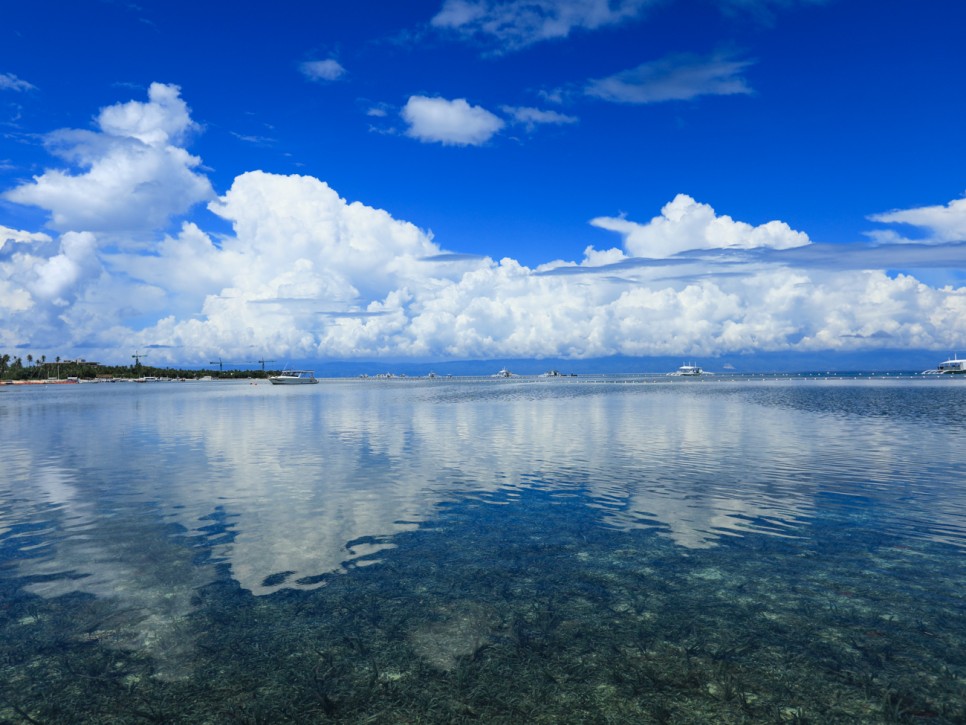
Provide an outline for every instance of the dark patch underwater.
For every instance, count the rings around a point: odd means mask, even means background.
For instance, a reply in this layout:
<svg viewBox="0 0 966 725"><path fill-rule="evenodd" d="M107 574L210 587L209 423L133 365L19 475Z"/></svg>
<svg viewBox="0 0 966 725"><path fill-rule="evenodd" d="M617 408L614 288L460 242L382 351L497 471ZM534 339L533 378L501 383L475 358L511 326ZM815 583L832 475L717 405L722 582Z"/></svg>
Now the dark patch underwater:
<svg viewBox="0 0 966 725"><path fill-rule="evenodd" d="M191 643L190 660L174 672L160 672L157 659L124 641L124 632L138 623L138 611L119 611L87 594L70 594L47 599L28 593L8 564L41 543L31 526L0 535L0 723L457 723L462 722L639 723L966 723L966 568L961 551L949 545L888 534L882 522L890 513L852 498L823 501L823 518L797 521L778 536L755 533L724 537L712 548L684 549L658 528L623 531L602 525L598 505L576 482L563 486L534 477L529 486L442 503L421 528L394 536L394 547L347 565L344 573L319 576L315 590L284 589L260 598L242 589L222 563L216 580L194 590L191 612L177 627ZM205 535L190 537L160 523L142 539L161 556L196 564L213 544L232 534L225 515L215 510ZM268 575L284 582L289 571Z"/></svg>

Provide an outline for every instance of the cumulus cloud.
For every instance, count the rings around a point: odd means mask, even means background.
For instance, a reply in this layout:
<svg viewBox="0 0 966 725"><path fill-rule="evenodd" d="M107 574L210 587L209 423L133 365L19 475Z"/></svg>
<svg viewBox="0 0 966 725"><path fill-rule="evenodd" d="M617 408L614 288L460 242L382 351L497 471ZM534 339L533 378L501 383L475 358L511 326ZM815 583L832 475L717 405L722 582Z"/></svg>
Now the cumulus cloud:
<svg viewBox="0 0 966 725"><path fill-rule="evenodd" d="M681 194L659 216L638 228L660 240L672 258L653 260L627 257L642 251L628 233L625 250L588 250L583 262L555 262L535 271L517 262L446 252L425 232L381 210L345 200L318 178L251 172L238 177L230 190L211 204L212 211L230 223L233 231L216 245L198 226L186 225L177 237L166 237L150 258L119 254L108 259L114 277L72 274L70 265L36 260L31 277L35 297L64 298L83 279L97 279L98 287L121 299L118 288L136 289L168 314L152 324L130 329L108 315L105 327L120 345L151 345L183 360L205 361L216 355L268 354L294 357L367 358L410 356L469 358L504 357L713 354L760 350L863 349L871 346L928 347L966 339L966 289L932 288L909 275L888 276L884 271L837 268L832 252L806 266L781 257L812 248L805 236L781 224L754 226L733 220ZM82 300L75 292L72 313L80 320L106 313L89 290ZM85 259L83 244L74 249L63 243L55 258ZM22 322L22 336L34 314L9 314ZM553 273L562 270L581 271L580 275Z"/></svg>
<svg viewBox="0 0 966 725"><path fill-rule="evenodd" d="M63 130L50 133L44 141L50 151L83 171L52 169L3 194L8 201L39 207L50 212L50 227L58 231L143 232L164 227L172 216L186 212L193 205L215 195L208 179L196 171L201 159L189 154L182 145L197 128L177 86L153 83L148 91L148 103L133 101L104 108L96 119L97 131Z"/></svg>
<svg viewBox="0 0 966 725"><path fill-rule="evenodd" d="M883 223L908 225L925 231L925 237L917 240L905 238L890 230L870 232L870 236L880 241L913 242L932 244L951 242L966 242L966 198L961 198L944 205L931 206L892 211L869 216L870 220Z"/></svg>
<svg viewBox="0 0 966 725"><path fill-rule="evenodd" d="M333 59L325 59L323 60L307 61L300 64L300 69L303 75L310 80L317 81L335 81L342 77L346 72L343 66L337 61Z"/></svg>
<svg viewBox="0 0 966 725"><path fill-rule="evenodd" d="M220 288L204 299L200 318L169 317L141 333L144 339L181 349L209 346L224 354L253 347L276 354L309 357L370 358L388 355L468 358L505 357L708 354L758 350L860 349L871 346L934 346L938 340L966 337L966 289L933 289L910 276L865 269L838 270L830 257L805 267L779 256L811 247L806 236L779 222L756 227L727 217L681 194L646 226L674 258L650 261L626 256L642 251L628 237L625 250L589 250L581 263L556 262L535 271L511 259L496 260L442 251L426 233L379 210L342 199L325 183L310 177L285 177L257 172L241 176L212 209L232 224L234 234L218 248L206 248L207 264L218 267L226 278L198 285ZM583 274L554 274L566 268Z"/></svg>
<svg viewBox="0 0 966 725"><path fill-rule="evenodd" d="M2 236L9 245L0 254L0 340L15 341L56 340L58 345L71 344L83 324L72 329L72 322L85 315L79 310L84 307L87 295L103 278L104 270L97 253L96 239L93 234L68 232L57 240L43 234L4 229ZM97 315L96 324L101 326L107 319Z"/></svg>
<svg viewBox="0 0 966 725"><path fill-rule="evenodd" d="M0 90L23 91L33 90L35 87L28 82L23 80L12 74L8 73L0 73Z"/></svg>
<svg viewBox="0 0 966 725"><path fill-rule="evenodd" d="M190 317L200 310L207 296L218 292L230 284L237 261L234 256L220 251L210 236L193 223L185 223L176 236L165 235L149 254L126 252L116 252L103 255L105 261L116 274L137 282L140 295L150 289L153 303L167 314Z"/></svg>
<svg viewBox="0 0 966 725"><path fill-rule="evenodd" d="M148 91L148 103L132 101L107 107L100 112L97 122L99 127L106 136L118 138L134 138L151 147L163 147L184 144L188 134L198 130L198 126L190 117L190 110L180 96L180 90L177 86L152 83Z"/></svg>
<svg viewBox="0 0 966 725"><path fill-rule="evenodd" d="M39 264L35 269L36 278L29 287L35 296L41 299L50 301L59 306L67 306L70 294L84 279L100 274L101 266L96 254L96 241L93 234L86 232L79 233L69 232L62 237L60 252Z"/></svg>
<svg viewBox="0 0 966 725"><path fill-rule="evenodd" d="M447 0L431 22L435 28L456 32L460 37L474 38L497 43L507 50L514 50L542 41L567 37L573 30L592 30L629 21L639 16L646 7L655 4L654 0L489 0Z"/></svg>
<svg viewBox="0 0 966 725"><path fill-rule="evenodd" d="M757 226L734 220L728 215L717 216L709 205L699 203L689 196L680 194L662 208L662 213L646 224L639 224L620 217L597 217L590 222L597 227L617 232L623 236L625 249L634 257L665 258L689 250L771 248L786 249L807 245L810 241L805 233L792 230L785 222L773 221Z"/></svg>
<svg viewBox="0 0 966 725"><path fill-rule="evenodd" d="M849 350L889 347L938 348L966 344L966 287L929 285L910 273L886 272L908 263L925 269L966 260L966 243L934 245L818 245L780 220L758 225L736 220L686 195L678 195L647 223L601 216L590 223L622 235L622 247L586 250L582 260L555 260L532 269L511 258L496 260L442 248L429 233L385 211L345 198L319 178L252 172L242 174L207 208L232 230L215 236L203 223L185 224L175 233L156 232L147 250L106 248L100 231L73 229L56 236L0 227L0 337L6 345L48 346L50 353L129 361L131 349L152 347L152 361L203 364L219 355L232 360L255 354L276 359L415 357L454 358L638 355L706 356L731 352ZM87 140L91 148L113 149L119 140L142 149L166 150L183 138L189 124L168 92L169 113L135 105L106 114L100 131ZM898 223L926 221L951 238L955 226L934 210L923 216L889 218ZM143 184L176 185L181 181L161 163L142 175ZM93 157L93 151L74 147L75 153Z"/></svg>
<svg viewBox="0 0 966 725"><path fill-rule="evenodd" d="M48 243L52 240L47 234L35 232L29 232L13 229L0 224L0 259L6 253L13 254L13 245L17 244Z"/></svg>
<svg viewBox="0 0 966 725"><path fill-rule="evenodd" d="M483 145L506 125L503 120L480 106L472 106L464 99L449 100L437 97L411 96L400 114L409 126L406 134L423 142L437 142L446 145Z"/></svg>
<svg viewBox="0 0 966 725"><path fill-rule="evenodd" d="M749 94L753 92L741 74L753 62L749 60L739 60L725 54L718 53L707 57L690 54L677 54L644 64L608 77L589 81L583 90L587 95L618 103L645 104L672 101L688 100L704 95L724 95Z"/></svg>
<svg viewBox="0 0 966 725"><path fill-rule="evenodd" d="M244 288L266 298L293 297L333 300L354 300L362 292L369 296L385 294L408 278L414 277L421 257L438 254L440 250L428 234L409 223L393 219L387 212L343 199L326 183L310 176L283 176L257 172L249 172L238 177L227 193L208 206L213 212L231 223L235 233L234 238L223 240L221 249L224 255L264 258L265 264L257 269L246 269L249 260L239 260L236 268L244 271ZM287 267L290 260L306 260L317 272L304 289L292 286L293 275ZM285 255L273 264L268 257L279 250L284 250ZM319 284L327 289L324 298L319 295Z"/></svg>

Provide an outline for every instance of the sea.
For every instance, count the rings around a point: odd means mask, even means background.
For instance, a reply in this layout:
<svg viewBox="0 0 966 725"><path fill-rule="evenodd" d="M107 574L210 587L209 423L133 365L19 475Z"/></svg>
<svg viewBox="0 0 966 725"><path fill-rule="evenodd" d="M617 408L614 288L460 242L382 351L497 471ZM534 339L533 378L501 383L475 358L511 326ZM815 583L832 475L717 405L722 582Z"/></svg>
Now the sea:
<svg viewBox="0 0 966 725"><path fill-rule="evenodd" d="M0 723L966 723L966 377L877 374L663 376L657 375L484 378L327 379L309 386L270 386L264 380L0 386Z"/></svg>

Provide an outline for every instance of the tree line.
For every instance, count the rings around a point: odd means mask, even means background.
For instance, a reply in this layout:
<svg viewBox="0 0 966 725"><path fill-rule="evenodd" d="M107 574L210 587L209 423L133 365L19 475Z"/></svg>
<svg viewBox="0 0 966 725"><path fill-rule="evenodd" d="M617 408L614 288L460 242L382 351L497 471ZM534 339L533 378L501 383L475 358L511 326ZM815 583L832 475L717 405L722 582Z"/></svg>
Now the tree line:
<svg viewBox="0 0 966 725"><path fill-rule="evenodd" d="M35 357L30 353L22 357L0 354L0 380L9 381L59 379L75 378L89 380L101 378L136 378L145 377L186 378L195 379L206 376L225 379L252 378L264 378L271 374L277 374L277 371L251 370L213 370L209 369L189 370L179 368L145 365L139 359L132 365L125 366L105 365L95 362L80 360L66 360L57 355L53 360L48 360L45 354Z"/></svg>

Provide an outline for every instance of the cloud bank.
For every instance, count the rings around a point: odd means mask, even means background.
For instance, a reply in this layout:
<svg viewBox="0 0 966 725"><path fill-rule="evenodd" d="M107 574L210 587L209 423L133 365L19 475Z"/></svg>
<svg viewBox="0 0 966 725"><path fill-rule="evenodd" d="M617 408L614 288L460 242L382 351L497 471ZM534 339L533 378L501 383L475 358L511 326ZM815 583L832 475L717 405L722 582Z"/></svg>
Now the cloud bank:
<svg viewBox="0 0 966 725"><path fill-rule="evenodd" d="M427 232L383 210L345 199L324 181L308 176L247 172L235 178L230 188L216 196L184 145L196 127L176 87L154 84L145 103L132 101L102 110L95 131L58 131L51 141L69 137L61 157L86 163L86 174L54 169L6 193L8 201L38 205L50 212L50 232L0 227L0 348L127 362L133 349L154 348L152 361L202 365L213 359L313 359L558 357L583 358L620 354L709 356L739 352L931 348L945 350L966 344L966 287L929 285L910 272L891 271L912 263L918 270L966 264L966 248L955 221L961 204L880 215L881 221L924 225L932 236L928 243L823 245L778 220L756 225L736 220L682 193L648 221L601 215L589 224L614 234L615 246L586 249L580 260L550 260L532 269L511 258L496 260L444 248ZM495 125L465 103L414 97L411 119L422 139L446 143L482 143ZM190 205L206 202L212 228L232 230L215 235L202 220L170 227ZM467 111L480 125L472 134L451 121ZM124 244L124 234L137 237L138 244Z"/></svg>

